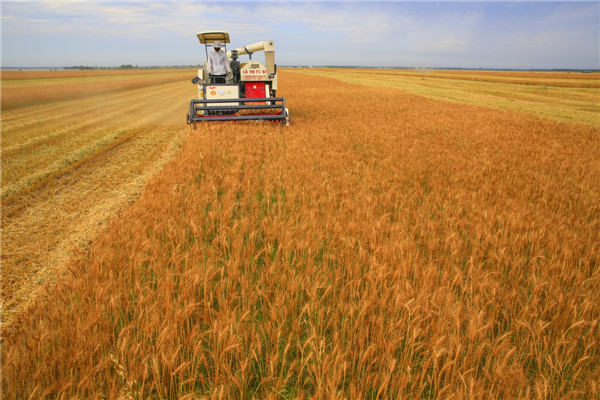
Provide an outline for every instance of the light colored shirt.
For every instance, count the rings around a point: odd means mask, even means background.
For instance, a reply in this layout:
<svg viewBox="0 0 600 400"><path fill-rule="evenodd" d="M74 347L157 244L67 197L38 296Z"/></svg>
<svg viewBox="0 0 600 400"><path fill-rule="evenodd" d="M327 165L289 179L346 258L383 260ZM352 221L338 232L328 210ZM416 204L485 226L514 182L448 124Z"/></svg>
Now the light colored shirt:
<svg viewBox="0 0 600 400"><path fill-rule="evenodd" d="M212 75L224 75L231 70L227 59L226 52L222 49L217 52L212 48L208 51L208 56L207 65L208 73Z"/></svg>

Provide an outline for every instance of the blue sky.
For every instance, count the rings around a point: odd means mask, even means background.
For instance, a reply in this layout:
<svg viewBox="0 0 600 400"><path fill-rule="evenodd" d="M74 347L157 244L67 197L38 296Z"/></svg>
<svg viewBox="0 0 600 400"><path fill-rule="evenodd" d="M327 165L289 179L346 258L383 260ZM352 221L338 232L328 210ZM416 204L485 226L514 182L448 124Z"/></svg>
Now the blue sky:
<svg viewBox="0 0 600 400"><path fill-rule="evenodd" d="M2 67L55 67L78 65L114 66L123 64L144 65L190 65L204 61L204 51L194 34L199 31L224 30L229 32L234 47L269 39L276 41L276 63L283 65L344 65L410 67L511 68L600 68L600 2L595 1L436 1L399 1L377 2L341 1L206 2L175 1L171 2L126 1L122 2L56 1L36 2L2 1Z"/></svg>

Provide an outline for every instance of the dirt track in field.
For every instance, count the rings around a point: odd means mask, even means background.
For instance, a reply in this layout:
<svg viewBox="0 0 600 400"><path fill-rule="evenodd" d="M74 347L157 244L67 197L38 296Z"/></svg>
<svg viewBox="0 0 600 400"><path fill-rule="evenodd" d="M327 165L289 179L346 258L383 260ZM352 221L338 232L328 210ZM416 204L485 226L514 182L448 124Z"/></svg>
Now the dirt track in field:
<svg viewBox="0 0 600 400"><path fill-rule="evenodd" d="M178 82L131 88L69 100L59 99L39 105L14 107L2 113L2 315L4 327L9 325L15 312L20 308L26 307L43 284L56 281L65 270L65 265L77 252L86 248L106 221L127 203L139 195L149 177L153 175L174 155L187 132L184 120L188 103L195 90L188 80ZM90 88L98 88L98 82L91 82ZM23 98L18 98L18 103L24 102Z"/></svg>

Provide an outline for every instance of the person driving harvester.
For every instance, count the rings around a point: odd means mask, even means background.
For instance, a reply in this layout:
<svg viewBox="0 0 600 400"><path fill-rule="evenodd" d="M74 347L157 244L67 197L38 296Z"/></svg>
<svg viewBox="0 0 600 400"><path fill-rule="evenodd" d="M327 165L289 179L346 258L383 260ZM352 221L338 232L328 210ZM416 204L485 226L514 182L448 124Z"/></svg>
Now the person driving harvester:
<svg viewBox="0 0 600 400"><path fill-rule="evenodd" d="M225 51L221 50L221 45L220 41L216 40L213 44L212 49L208 53L207 69L209 74L210 79L210 83L216 84L217 83L226 83L226 76L230 71L230 66L227 60L227 56Z"/></svg>

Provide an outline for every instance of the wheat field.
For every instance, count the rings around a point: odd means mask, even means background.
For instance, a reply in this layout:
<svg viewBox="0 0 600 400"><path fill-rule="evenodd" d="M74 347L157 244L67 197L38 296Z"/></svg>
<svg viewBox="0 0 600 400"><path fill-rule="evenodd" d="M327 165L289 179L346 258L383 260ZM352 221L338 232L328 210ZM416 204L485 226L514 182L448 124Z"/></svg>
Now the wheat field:
<svg viewBox="0 0 600 400"><path fill-rule="evenodd" d="M182 120L196 89L185 80L144 87L119 88L114 94L98 93L75 101L92 107L100 95L108 117L79 115L63 97L47 104L46 125L57 129L38 134L17 128L34 109L16 104L13 115L3 111L2 206L3 307L20 292L29 306L16 307L2 333L2 393L5 398L223 399L552 398L594 398L600 396L600 130L587 120L566 122L534 113L427 98L397 88L353 84L312 72L280 70L278 95L285 96L294 124L289 127L260 123L210 123L189 131ZM23 161L11 161L12 136L29 144L60 131L60 126L87 134L82 143L63 141L67 155L104 139L100 131L124 130L144 150L106 158L105 167L69 169L70 184L44 176L24 187L17 163L29 165L44 145L23 152ZM35 297L18 282L40 274L36 266L52 254L52 245L36 254L22 242L46 240L36 230L68 212L53 204L59 197L82 214L131 184L139 174L149 177L100 219L103 223L82 247L74 243L59 277L35 284ZM96 188L113 181L113 189L79 196L67 191L85 187L97 178ZM81 225L58 226L55 243ZM4 204L5 187L25 192ZM36 170L52 173L52 162L41 160ZM23 236L9 232L21 220ZM11 279L6 294L5 271ZM60 109L66 117L53 119Z"/></svg>

